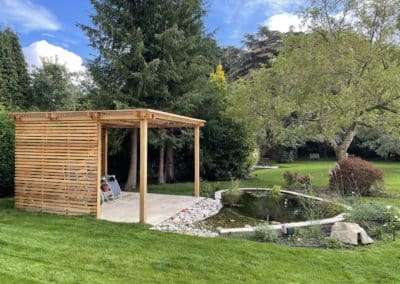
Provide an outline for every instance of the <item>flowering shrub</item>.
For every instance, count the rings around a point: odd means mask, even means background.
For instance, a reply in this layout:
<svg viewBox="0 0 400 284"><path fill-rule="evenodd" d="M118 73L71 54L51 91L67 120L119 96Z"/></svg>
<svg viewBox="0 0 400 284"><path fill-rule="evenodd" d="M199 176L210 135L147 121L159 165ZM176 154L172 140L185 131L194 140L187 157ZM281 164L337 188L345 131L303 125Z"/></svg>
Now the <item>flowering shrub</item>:
<svg viewBox="0 0 400 284"><path fill-rule="evenodd" d="M356 157L349 157L338 162L330 174L330 179L329 186L331 190L339 192L346 195L349 195L353 193L363 196L373 195L383 191L383 170L379 169L369 162Z"/></svg>

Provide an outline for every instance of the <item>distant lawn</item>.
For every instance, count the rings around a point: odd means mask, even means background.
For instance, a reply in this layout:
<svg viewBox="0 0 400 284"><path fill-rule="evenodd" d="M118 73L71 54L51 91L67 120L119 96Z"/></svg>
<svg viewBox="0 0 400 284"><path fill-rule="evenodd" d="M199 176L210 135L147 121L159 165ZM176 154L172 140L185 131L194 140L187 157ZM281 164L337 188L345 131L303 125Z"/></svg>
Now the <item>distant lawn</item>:
<svg viewBox="0 0 400 284"><path fill-rule="evenodd" d="M240 187L271 187L274 185L279 185L284 186L283 173L286 171L298 172L301 174L311 174L313 186L321 188L327 187L329 179L329 171L335 166L335 161L297 161L293 163L277 164L279 169L269 169L257 170L253 172L250 179L238 181ZM384 170L384 180L386 192L394 196L390 198L372 198L376 201L395 205L400 207L400 162L373 162L376 166ZM189 195L193 194L193 187L192 183L179 183L181 184L149 185L149 192L165 193ZM230 188L235 185L231 182L208 182L206 181L201 183L201 193L206 197L216 190Z"/></svg>
<svg viewBox="0 0 400 284"><path fill-rule="evenodd" d="M153 231L144 226L136 224L122 224L99 221L89 217L71 217L21 212L13 209L12 200L0 200L0 283L7 283L145 283L283 283L400 283L400 274L398 267L400 260L400 241L348 250L317 249L284 247L277 245L219 238L201 238Z"/></svg>

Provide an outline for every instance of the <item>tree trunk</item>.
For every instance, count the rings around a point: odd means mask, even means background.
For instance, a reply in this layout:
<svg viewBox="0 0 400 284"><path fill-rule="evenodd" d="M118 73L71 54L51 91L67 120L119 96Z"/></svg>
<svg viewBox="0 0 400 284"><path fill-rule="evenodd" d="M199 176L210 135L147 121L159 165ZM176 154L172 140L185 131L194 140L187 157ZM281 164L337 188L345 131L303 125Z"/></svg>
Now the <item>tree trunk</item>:
<svg viewBox="0 0 400 284"><path fill-rule="evenodd" d="M130 166L129 170L128 177L125 187L126 190L131 190L137 187L137 172L138 152L138 129L134 127L131 131L131 149Z"/></svg>
<svg viewBox="0 0 400 284"><path fill-rule="evenodd" d="M163 142L162 141L160 146L159 153L159 163L158 180L158 184L164 184L165 182L164 168L165 158L164 160L165 154L165 146Z"/></svg>
<svg viewBox="0 0 400 284"><path fill-rule="evenodd" d="M339 161L343 159L348 157L348 153L347 152L353 140L355 135L355 131L357 124L353 123L345 133L341 143L337 145L334 141L332 144L333 147L336 155L336 159Z"/></svg>
<svg viewBox="0 0 400 284"><path fill-rule="evenodd" d="M166 173L165 177L167 182L173 182L175 181L174 172L174 151L172 145L168 145L166 151Z"/></svg>
<svg viewBox="0 0 400 284"><path fill-rule="evenodd" d="M347 150L349 148L345 149L343 147L339 147L342 145L338 146L335 150L335 153L337 161L339 161L345 158L347 158L348 155Z"/></svg>

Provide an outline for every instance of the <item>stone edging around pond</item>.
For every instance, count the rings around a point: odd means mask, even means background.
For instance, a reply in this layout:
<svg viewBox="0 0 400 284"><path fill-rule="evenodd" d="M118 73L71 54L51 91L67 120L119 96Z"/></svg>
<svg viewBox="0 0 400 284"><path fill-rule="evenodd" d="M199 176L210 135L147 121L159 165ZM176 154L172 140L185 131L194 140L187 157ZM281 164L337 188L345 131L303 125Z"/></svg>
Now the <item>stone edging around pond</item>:
<svg viewBox="0 0 400 284"><path fill-rule="evenodd" d="M323 225L332 224L346 220L343 213L333 217L324 219L307 221L299 222L286 223L275 225L269 225L268 228L275 230L280 230L290 228L301 227L305 227L315 225ZM220 235L236 233L251 233L255 231L255 227L245 227L241 228L228 228L226 229L222 228L218 231ZM291 195L296 196L302 197L315 200L328 202L332 202L332 201L317 197L303 194L301 193L290 191L285 190L281 190L280 192ZM214 193L214 199L218 201L222 204L222 194L227 191L230 191L227 189L225 190L220 190ZM269 191L272 189L262 188L241 188L238 190L245 191L254 190L265 191ZM341 206L349 207L345 205Z"/></svg>

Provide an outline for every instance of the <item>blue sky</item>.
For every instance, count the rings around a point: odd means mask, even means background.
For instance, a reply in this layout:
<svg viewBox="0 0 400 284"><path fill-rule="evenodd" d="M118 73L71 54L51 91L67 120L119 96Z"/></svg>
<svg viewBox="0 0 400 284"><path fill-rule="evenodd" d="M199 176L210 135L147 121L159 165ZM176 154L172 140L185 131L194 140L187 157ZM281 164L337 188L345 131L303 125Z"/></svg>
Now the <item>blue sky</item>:
<svg viewBox="0 0 400 284"><path fill-rule="evenodd" d="M88 40L77 25L78 23L90 24L89 16L93 11L89 0L0 0L0 27L4 28L8 26L18 33L27 60L30 65L40 65L40 58L56 56L61 63L65 63L74 70L82 70L81 65L88 59L92 58L93 51L88 45ZM204 19L207 31L215 31L215 37L219 45L223 46L230 45L240 46L245 33L254 33L260 25L265 25L271 28L286 31L292 26L296 27L300 22L295 14L304 0L207 0L208 16Z"/></svg>

